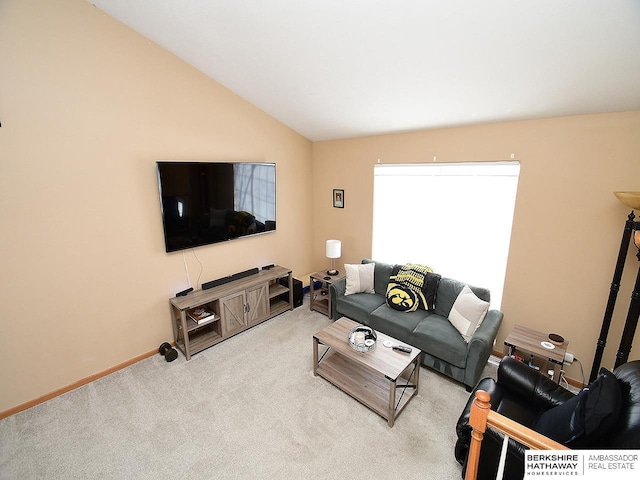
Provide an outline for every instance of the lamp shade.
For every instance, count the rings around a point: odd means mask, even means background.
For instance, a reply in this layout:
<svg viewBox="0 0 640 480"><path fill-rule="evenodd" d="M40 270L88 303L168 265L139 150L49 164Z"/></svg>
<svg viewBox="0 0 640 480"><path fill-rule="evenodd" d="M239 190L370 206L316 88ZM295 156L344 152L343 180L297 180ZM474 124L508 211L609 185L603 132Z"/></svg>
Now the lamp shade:
<svg viewBox="0 0 640 480"><path fill-rule="evenodd" d="M636 191L618 191L613 193L618 199L621 202L627 206L635 210L640 210L640 192Z"/></svg>
<svg viewBox="0 0 640 480"><path fill-rule="evenodd" d="M340 258L341 254L341 240L335 240L331 239L326 241L326 258Z"/></svg>

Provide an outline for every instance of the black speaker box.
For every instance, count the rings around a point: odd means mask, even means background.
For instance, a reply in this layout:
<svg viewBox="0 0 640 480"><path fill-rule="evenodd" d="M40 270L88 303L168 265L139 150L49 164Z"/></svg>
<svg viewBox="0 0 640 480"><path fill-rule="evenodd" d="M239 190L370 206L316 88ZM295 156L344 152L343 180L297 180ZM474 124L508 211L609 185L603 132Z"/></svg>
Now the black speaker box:
<svg viewBox="0 0 640 480"><path fill-rule="evenodd" d="M303 302L302 283L299 279L293 278L293 304L294 308L302 306ZM288 287L288 279L284 278L280 280L280 284ZM288 292L280 296L281 300L288 301Z"/></svg>
<svg viewBox="0 0 640 480"><path fill-rule="evenodd" d="M255 267L254 268L241 272L214 280L201 284L202 291L208 289L234 281L242 278L256 274L259 272L259 268Z"/></svg>

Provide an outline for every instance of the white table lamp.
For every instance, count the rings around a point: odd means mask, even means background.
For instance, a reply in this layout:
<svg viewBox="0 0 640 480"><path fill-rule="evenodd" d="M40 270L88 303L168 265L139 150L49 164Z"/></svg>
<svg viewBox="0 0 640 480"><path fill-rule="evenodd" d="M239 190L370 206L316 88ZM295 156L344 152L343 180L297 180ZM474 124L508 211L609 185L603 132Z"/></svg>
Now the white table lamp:
<svg viewBox="0 0 640 480"><path fill-rule="evenodd" d="M331 259L331 268L327 272L327 274L333 276L338 275L339 271L335 269L335 259L340 258L341 254L341 240L326 240L326 257Z"/></svg>

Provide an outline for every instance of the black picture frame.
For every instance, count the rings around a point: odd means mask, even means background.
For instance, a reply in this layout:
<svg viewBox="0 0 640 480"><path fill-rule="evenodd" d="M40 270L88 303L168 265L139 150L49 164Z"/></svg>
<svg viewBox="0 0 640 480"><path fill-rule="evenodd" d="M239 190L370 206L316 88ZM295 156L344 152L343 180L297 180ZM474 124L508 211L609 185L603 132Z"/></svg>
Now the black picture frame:
<svg viewBox="0 0 640 480"><path fill-rule="evenodd" d="M342 189L333 189L333 207L336 208L344 208L344 190Z"/></svg>

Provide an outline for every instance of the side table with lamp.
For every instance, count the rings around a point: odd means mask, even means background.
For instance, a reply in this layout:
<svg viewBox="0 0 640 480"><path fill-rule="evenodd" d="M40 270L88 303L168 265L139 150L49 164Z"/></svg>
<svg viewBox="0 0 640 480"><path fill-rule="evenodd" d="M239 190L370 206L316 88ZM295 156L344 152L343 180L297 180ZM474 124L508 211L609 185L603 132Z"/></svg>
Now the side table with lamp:
<svg viewBox="0 0 640 480"><path fill-rule="evenodd" d="M330 239L326 241L326 257L332 260L329 270L316 272L310 275L310 284L309 289L310 295L310 299L309 303L311 311L317 311L331 318L332 316L331 300L329 292L329 286L333 283L345 277L345 273L341 274L335 267L335 259L341 256L341 240Z"/></svg>

